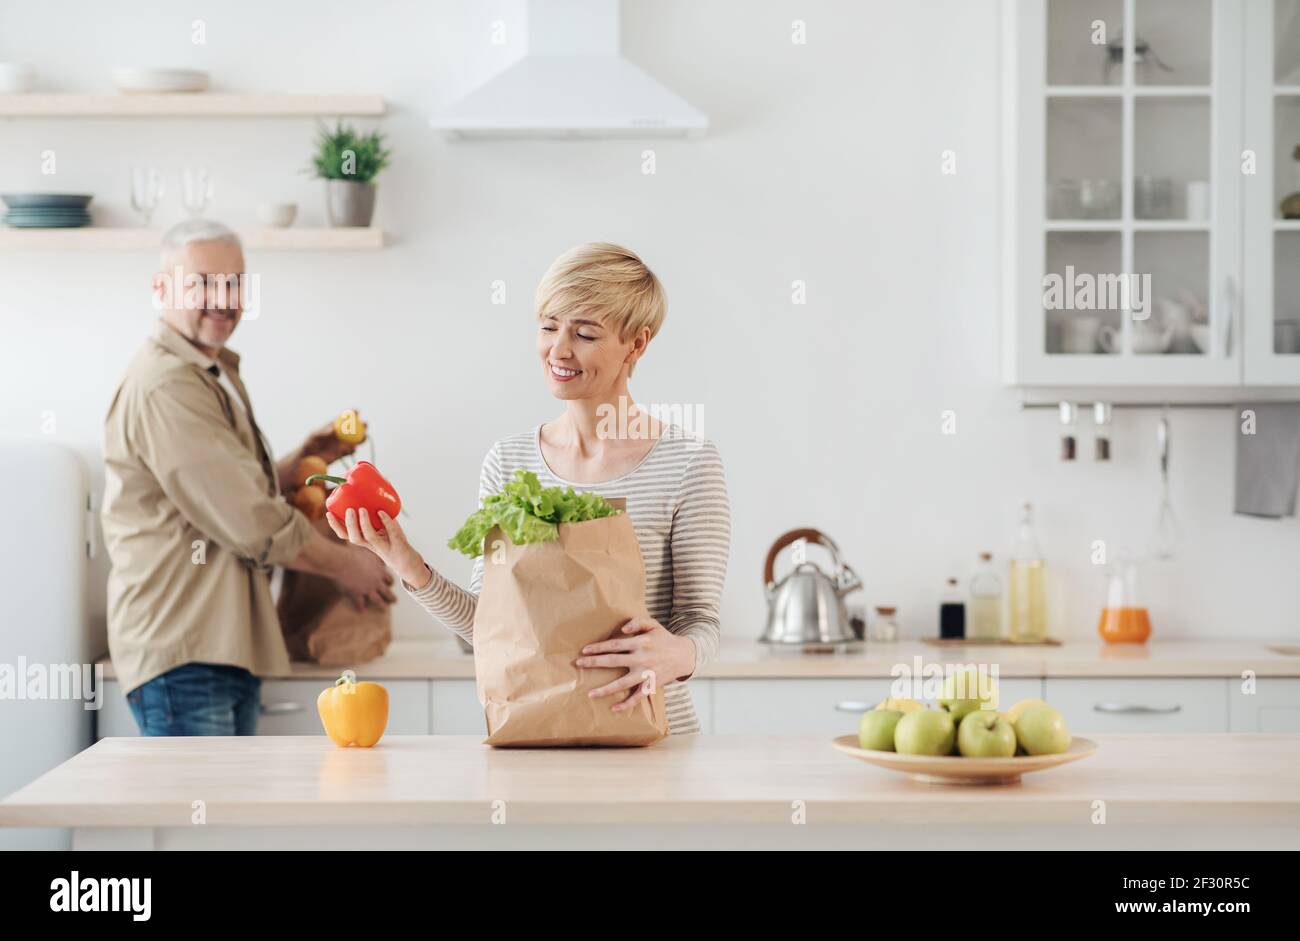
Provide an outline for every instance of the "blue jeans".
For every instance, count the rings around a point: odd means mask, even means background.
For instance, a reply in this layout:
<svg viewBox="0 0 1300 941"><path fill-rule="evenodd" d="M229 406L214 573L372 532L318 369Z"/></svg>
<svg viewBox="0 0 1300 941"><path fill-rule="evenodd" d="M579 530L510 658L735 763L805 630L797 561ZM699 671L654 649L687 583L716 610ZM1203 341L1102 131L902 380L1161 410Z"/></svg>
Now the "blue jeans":
<svg viewBox="0 0 1300 941"><path fill-rule="evenodd" d="M254 735L260 707L260 680L243 668L219 664L191 663L173 669L130 691L127 695L128 703L142 734L146 736Z"/></svg>

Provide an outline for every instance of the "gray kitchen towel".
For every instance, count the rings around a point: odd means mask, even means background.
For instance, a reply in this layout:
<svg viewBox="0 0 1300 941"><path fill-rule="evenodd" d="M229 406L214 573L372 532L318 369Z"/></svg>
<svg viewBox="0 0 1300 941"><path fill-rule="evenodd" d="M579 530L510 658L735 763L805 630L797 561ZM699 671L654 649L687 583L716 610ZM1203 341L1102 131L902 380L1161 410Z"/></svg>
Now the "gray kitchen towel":
<svg viewBox="0 0 1300 941"><path fill-rule="evenodd" d="M1243 515L1276 518L1295 515L1298 484L1300 480L1300 403L1262 403L1241 406L1235 423L1236 446L1235 513Z"/></svg>

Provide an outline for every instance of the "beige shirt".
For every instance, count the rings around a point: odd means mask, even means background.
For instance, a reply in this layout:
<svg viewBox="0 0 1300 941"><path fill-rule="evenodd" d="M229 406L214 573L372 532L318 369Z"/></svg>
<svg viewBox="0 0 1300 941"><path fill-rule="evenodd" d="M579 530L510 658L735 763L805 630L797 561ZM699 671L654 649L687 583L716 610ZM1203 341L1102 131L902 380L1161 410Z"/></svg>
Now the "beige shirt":
<svg viewBox="0 0 1300 941"><path fill-rule="evenodd" d="M311 524L279 495L275 467L261 440L246 391L238 374L239 355L223 349L217 362L240 396L237 404L214 372L214 362L160 320L152 336L138 351L116 393L106 420L104 447L106 482L101 521L111 564L108 582L107 620L110 655L124 692L187 662L238 665L259 676L287 674L289 661L269 585L269 570L298 556L312 535Z"/></svg>

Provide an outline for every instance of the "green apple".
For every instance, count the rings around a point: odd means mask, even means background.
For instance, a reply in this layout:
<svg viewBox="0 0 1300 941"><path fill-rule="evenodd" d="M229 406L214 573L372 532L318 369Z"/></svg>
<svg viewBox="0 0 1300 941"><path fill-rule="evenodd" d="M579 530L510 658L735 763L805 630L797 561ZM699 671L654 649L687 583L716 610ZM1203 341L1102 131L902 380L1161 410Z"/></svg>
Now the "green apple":
<svg viewBox="0 0 1300 941"><path fill-rule="evenodd" d="M1061 714L1051 706L1044 703L1029 706L1020 715L1014 726L1019 745L1030 755L1059 754L1068 750L1071 743L1071 735Z"/></svg>
<svg viewBox="0 0 1300 941"><path fill-rule="evenodd" d="M1016 703L1005 711L1006 716L1010 722L1014 725L1024 711L1031 706L1040 704L1047 705L1042 699L1024 699Z"/></svg>
<svg viewBox="0 0 1300 941"><path fill-rule="evenodd" d="M984 676L974 667L949 674L945 680L940 701L941 706L948 711L956 723L960 723L965 716L984 707L990 710L996 710L998 705L998 695L996 682L990 677Z"/></svg>
<svg viewBox="0 0 1300 941"><path fill-rule="evenodd" d="M894 710L904 712L904 713L918 710L926 708L923 704L914 699L906 698L888 698L874 707L879 710Z"/></svg>
<svg viewBox="0 0 1300 941"><path fill-rule="evenodd" d="M918 755L948 755L953 745L956 731L951 715L942 710L921 710L904 714L895 727L894 748L898 753Z"/></svg>
<svg viewBox="0 0 1300 941"><path fill-rule="evenodd" d="M976 710L963 718L958 728L957 741L961 755L974 758L1013 757L1017 747L1016 733L1010 722L1000 714L989 710Z"/></svg>
<svg viewBox="0 0 1300 941"><path fill-rule="evenodd" d="M859 744L861 748L871 750L894 751L894 739L895 729L899 721L904 715L903 711L874 709L863 713L859 725Z"/></svg>

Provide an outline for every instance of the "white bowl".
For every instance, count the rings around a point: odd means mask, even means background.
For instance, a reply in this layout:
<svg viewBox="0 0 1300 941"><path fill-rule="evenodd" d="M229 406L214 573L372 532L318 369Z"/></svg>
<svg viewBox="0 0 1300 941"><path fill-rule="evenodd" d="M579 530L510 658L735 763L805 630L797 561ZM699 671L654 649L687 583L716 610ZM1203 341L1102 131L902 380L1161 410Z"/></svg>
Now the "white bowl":
<svg viewBox="0 0 1300 941"><path fill-rule="evenodd" d="M35 83L36 71L32 66L25 64L0 62L0 93L23 93L31 90Z"/></svg>
<svg viewBox="0 0 1300 941"><path fill-rule="evenodd" d="M257 215L260 221L269 228L287 228L295 221L298 208L296 203L266 203L258 206Z"/></svg>
<svg viewBox="0 0 1300 941"><path fill-rule="evenodd" d="M112 71L112 79L115 86L120 92L153 94L162 93L197 92L208 90L209 76L207 72L198 70L159 68L117 68Z"/></svg>

